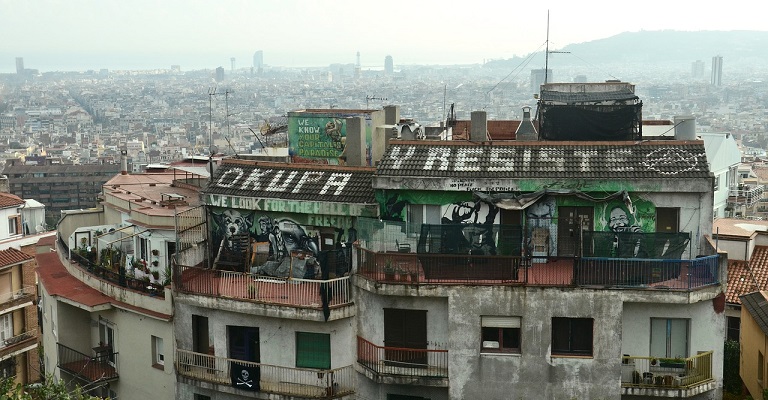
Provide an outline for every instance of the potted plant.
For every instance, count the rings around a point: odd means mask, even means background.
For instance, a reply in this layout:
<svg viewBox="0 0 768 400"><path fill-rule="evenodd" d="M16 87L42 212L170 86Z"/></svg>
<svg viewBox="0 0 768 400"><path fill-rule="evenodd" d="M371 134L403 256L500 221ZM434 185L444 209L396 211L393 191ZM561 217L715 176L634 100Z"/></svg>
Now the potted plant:
<svg viewBox="0 0 768 400"><path fill-rule="evenodd" d="M677 358L662 358L658 361L661 367L670 368L685 368L685 360L679 357L675 357Z"/></svg>
<svg viewBox="0 0 768 400"><path fill-rule="evenodd" d="M396 271L390 259L387 259L385 263L384 270L385 280L386 280L390 281L395 279L395 275Z"/></svg>
<svg viewBox="0 0 768 400"><path fill-rule="evenodd" d="M159 256L159 251L157 249L153 249L152 251L152 255L155 256Z"/></svg>

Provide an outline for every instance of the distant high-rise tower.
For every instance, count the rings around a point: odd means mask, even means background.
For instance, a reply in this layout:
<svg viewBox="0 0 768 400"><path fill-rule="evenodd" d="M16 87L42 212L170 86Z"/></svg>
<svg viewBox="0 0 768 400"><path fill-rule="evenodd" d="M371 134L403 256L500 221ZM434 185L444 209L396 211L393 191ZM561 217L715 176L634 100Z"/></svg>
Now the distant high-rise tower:
<svg viewBox="0 0 768 400"><path fill-rule="evenodd" d="M387 55L385 58L384 65L385 74L388 75L392 75L394 70L393 63L393 59L391 55Z"/></svg>
<svg viewBox="0 0 768 400"><path fill-rule="evenodd" d="M224 79L224 68L222 67L217 67L216 70L215 78L217 82L222 82Z"/></svg>
<svg viewBox="0 0 768 400"><path fill-rule="evenodd" d="M356 56L355 74L355 78L360 78L361 74L361 70L360 53L361 52L357 51Z"/></svg>
<svg viewBox="0 0 768 400"><path fill-rule="evenodd" d="M692 78L697 79L703 78L705 76L704 72L705 68L705 63L701 60L697 60L692 63L692 67L691 72Z"/></svg>
<svg viewBox="0 0 768 400"><path fill-rule="evenodd" d="M259 50L254 53L253 58L253 68L259 73L263 72L263 50Z"/></svg>
<svg viewBox="0 0 768 400"><path fill-rule="evenodd" d="M580 74L578 75L576 75L573 80L574 83L587 83L588 80L586 75Z"/></svg>
<svg viewBox="0 0 768 400"><path fill-rule="evenodd" d="M553 82L553 74L551 69L546 70L544 69L535 69L531 71L531 81L530 79L531 88L535 93L539 93L540 89L540 86L546 82Z"/></svg>
<svg viewBox="0 0 768 400"><path fill-rule="evenodd" d="M235 57L231 57L230 59L231 65L231 71L235 71L236 61Z"/></svg>
<svg viewBox="0 0 768 400"><path fill-rule="evenodd" d="M711 85L716 86L721 86L722 78L722 69L723 57L718 55L713 57L712 60L711 83Z"/></svg>
<svg viewBox="0 0 768 400"><path fill-rule="evenodd" d="M16 73L20 75L24 73L24 66L23 57L17 57L16 60Z"/></svg>

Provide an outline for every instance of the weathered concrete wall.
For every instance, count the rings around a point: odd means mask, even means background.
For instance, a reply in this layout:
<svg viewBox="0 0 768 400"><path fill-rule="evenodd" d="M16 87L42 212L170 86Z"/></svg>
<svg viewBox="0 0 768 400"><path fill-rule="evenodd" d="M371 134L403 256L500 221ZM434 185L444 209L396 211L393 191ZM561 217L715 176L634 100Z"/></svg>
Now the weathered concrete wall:
<svg viewBox="0 0 768 400"><path fill-rule="evenodd" d="M427 332L428 348L445 349L449 339L450 332L448 322L448 303L445 298L423 297L377 296L359 289L356 301L358 308L357 328L359 336L378 346L384 346L384 308L391 308L421 310L427 310Z"/></svg>
<svg viewBox="0 0 768 400"><path fill-rule="evenodd" d="M450 295L449 331L451 335L449 353L450 397L454 399L467 398L491 398L522 399L619 398L621 330L621 302L610 292L557 289L488 287L464 288ZM593 357L551 356L551 321L553 317L594 318ZM521 316L521 354L484 354L480 353L481 341L480 315Z"/></svg>
<svg viewBox="0 0 768 400"><path fill-rule="evenodd" d="M208 317L209 335L215 349L215 355L219 357L229 357L227 326L238 326L257 327L259 331L261 363L292 368L296 366L296 332L328 333L331 338L331 368L338 368L351 365L356 362L356 356L354 319L349 318L326 322L320 322L280 318L262 317L210 308L203 308L177 302L175 318L176 322L177 349L192 350L192 314Z"/></svg>

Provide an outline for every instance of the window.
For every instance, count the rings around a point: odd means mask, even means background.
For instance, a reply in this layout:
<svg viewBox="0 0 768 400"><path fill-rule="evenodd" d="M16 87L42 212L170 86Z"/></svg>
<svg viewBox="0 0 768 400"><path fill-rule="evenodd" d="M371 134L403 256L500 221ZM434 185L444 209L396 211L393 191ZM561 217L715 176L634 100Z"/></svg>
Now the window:
<svg viewBox="0 0 768 400"><path fill-rule="evenodd" d="M99 322L99 333L100 347L105 346L109 348L109 350L106 354L107 361L114 366L115 360L115 352L116 352L114 340L114 330L113 325L106 320L100 317Z"/></svg>
<svg viewBox="0 0 768 400"><path fill-rule="evenodd" d="M679 214L680 210L679 208L657 207L656 210L656 232L676 233L679 232Z"/></svg>
<svg viewBox="0 0 768 400"><path fill-rule="evenodd" d="M0 377L4 378L15 377L16 375L16 357L12 357L7 359L0 362Z"/></svg>
<svg viewBox="0 0 768 400"><path fill-rule="evenodd" d="M8 217L8 226L9 234L11 235L15 235L21 233L20 221L20 217L19 215L16 215Z"/></svg>
<svg viewBox="0 0 768 400"><path fill-rule="evenodd" d="M151 337L152 343L152 359L153 367L163 369L164 363L164 356L163 339L159 337L153 336Z"/></svg>
<svg viewBox="0 0 768 400"><path fill-rule="evenodd" d="M494 316L481 316L481 352L520 353L520 325L521 327L520 317Z"/></svg>
<svg viewBox="0 0 768 400"><path fill-rule="evenodd" d="M198 394L194 394L194 400L211 400L211 397L206 395Z"/></svg>
<svg viewBox="0 0 768 400"><path fill-rule="evenodd" d="M552 355L578 355L591 356L593 349L593 318L570 318L556 317L552 319Z"/></svg>
<svg viewBox="0 0 768 400"><path fill-rule="evenodd" d="M440 224L441 211L439 205L409 204L407 208L407 220L409 232L418 234L420 231L420 225L425 224Z"/></svg>
<svg viewBox="0 0 768 400"><path fill-rule="evenodd" d="M740 340L740 317L727 317L727 340L736 341Z"/></svg>
<svg viewBox="0 0 768 400"><path fill-rule="evenodd" d="M718 191L720 188L720 175L716 176L715 175L713 191Z"/></svg>
<svg viewBox="0 0 768 400"><path fill-rule="evenodd" d="M764 377L764 357L762 352L758 351L758 357L757 374L757 378L758 384L763 385Z"/></svg>
<svg viewBox="0 0 768 400"><path fill-rule="evenodd" d="M302 332L296 332L296 368L307 368L330 369L331 365L330 338L330 334Z"/></svg>
<svg viewBox="0 0 768 400"><path fill-rule="evenodd" d="M686 319L651 318L651 356L657 357L678 358L688 358L688 329L689 321Z"/></svg>
<svg viewBox="0 0 768 400"><path fill-rule="evenodd" d="M12 313L8 313L0 316L0 346L3 345L4 341L11 338L13 335L13 318Z"/></svg>

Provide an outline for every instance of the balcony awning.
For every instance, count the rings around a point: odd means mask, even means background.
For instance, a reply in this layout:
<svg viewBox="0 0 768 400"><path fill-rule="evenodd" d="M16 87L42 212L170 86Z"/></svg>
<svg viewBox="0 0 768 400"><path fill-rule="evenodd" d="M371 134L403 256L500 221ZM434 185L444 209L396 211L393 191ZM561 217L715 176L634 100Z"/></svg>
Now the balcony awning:
<svg viewBox="0 0 768 400"><path fill-rule="evenodd" d="M629 210L633 210L632 203L628 193L623 190L604 197L593 197L579 190L563 189L545 189L536 192L519 194L513 193L485 193L474 191L473 195L480 200L506 210L523 210L535 203L541 198L547 195L570 196L574 196L578 198L594 202L603 202L617 199L621 199L627 206Z"/></svg>

